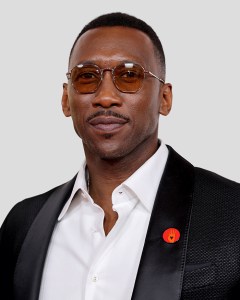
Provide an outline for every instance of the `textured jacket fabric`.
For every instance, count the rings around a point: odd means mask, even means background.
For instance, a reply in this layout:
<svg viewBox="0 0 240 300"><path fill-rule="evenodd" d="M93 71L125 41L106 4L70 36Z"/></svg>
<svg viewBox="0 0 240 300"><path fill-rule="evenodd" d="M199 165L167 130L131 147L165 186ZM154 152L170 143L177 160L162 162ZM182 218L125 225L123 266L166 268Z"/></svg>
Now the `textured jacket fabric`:
<svg viewBox="0 0 240 300"><path fill-rule="evenodd" d="M217 175L195 167L195 184L193 198L193 207L189 234L187 255L183 283L182 299L240 299L240 221L240 185Z"/></svg>
<svg viewBox="0 0 240 300"><path fill-rule="evenodd" d="M193 166L169 147L169 157L156 197L134 288L132 300L180 300L240 299L240 184L234 182L208 171ZM38 300L41 278L48 247L59 213L70 195L75 180L75 176L72 180L43 194L30 198L18 203L9 213L2 226L0 232L0 298L5 300ZM172 227L179 229L181 236L179 242L171 244L164 242L162 235L164 230Z"/></svg>

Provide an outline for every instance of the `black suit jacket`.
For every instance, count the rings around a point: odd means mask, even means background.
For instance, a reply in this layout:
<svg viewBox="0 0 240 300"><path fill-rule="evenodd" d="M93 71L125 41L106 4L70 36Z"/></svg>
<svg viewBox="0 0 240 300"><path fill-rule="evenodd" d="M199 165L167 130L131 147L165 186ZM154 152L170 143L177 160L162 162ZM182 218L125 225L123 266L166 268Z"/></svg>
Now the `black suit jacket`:
<svg viewBox="0 0 240 300"><path fill-rule="evenodd" d="M133 293L132 300L175 300L240 299L240 185L208 171L193 166L169 147L169 155L165 170L157 193L141 258ZM38 299L45 259L51 237L57 218L70 195L75 181L75 177L70 181L41 195L27 199L19 203L12 209L2 225L0 233L0 298L6 300L34 300ZM172 227L177 228L181 234L180 241L169 245L163 240L162 235L165 230Z"/></svg>

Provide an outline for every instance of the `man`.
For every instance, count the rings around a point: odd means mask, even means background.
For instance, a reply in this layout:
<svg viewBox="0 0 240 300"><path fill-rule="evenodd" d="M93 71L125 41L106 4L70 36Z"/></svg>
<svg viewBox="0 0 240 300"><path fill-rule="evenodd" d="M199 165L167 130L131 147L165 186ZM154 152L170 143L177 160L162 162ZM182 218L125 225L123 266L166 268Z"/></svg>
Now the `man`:
<svg viewBox="0 0 240 300"><path fill-rule="evenodd" d="M1 228L0 245L0 292L2 299L30 300L73 300L78 299L93 300L127 300L223 299L239 299L240 259L240 224L238 215L240 211L240 185L208 171L194 167L171 148L158 139L159 114L166 115L170 112L172 101L172 85L165 82L165 61L162 46L155 32L143 21L126 14L114 13L101 16L86 25L77 38L72 48L69 61L68 82L63 85L62 109L65 115L72 118L75 131L82 140L87 161L72 180L46 193L20 202L10 212Z"/></svg>

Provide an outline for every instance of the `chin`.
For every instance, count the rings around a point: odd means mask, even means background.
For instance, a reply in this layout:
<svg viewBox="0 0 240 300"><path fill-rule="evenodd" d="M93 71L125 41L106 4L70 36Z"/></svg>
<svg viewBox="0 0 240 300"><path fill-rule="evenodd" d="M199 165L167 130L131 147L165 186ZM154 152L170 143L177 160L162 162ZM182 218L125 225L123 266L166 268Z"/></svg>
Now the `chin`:
<svg viewBox="0 0 240 300"><path fill-rule="evenodd" d="M122 151L124 150L119 148L117 149L113 150L107 150L99 149L99 151L95 151L95 155L97 154L100 159L107 161L115 161L120 159L126 156L127 155L126 151Z"/></svg>
<svg viewBox="0 0 240 300"><path fill-rule="evenodd" d="M129 151L129 148L127 147L123 147L123 145L118 143L110 143L108 139L108 142L102 142L101 144L91 143L85 143L85 147L84 147L87 152L89 152L95 156L93 157L97 157L103 160L109 161L118 160L128 155Z"/></svg>

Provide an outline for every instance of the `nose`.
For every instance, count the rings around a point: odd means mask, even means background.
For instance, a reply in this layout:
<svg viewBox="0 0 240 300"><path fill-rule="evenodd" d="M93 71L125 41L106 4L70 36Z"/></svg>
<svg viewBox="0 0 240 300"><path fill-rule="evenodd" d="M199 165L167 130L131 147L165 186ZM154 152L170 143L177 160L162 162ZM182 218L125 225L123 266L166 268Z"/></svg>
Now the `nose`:
<svg viewBox="0 0 240 300"><path fill-rule="evenodd" d="M92 101L92 105L95 107L102 106L100 107L108 108L114 106L121 106L122 104L122 99L120 93L115 86L113 82L111 71L107 70L103 73L103 78L101 83L94 95L95 95Z"/></svg>

